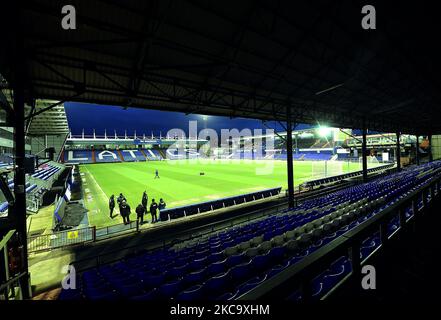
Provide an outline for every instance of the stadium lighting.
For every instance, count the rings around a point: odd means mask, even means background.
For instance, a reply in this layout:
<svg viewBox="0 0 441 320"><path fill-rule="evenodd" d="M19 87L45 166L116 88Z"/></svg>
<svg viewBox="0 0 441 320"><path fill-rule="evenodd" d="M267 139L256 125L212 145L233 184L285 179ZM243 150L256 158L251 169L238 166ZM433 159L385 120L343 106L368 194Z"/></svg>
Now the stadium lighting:
<svg viewBox="0 0 441 320"><path fill-rule="evenodd" d="M332 130L331 128L323 126L322 126L318 128L318 132L319 136L324 137L325 137L329 136Z"/></svg>

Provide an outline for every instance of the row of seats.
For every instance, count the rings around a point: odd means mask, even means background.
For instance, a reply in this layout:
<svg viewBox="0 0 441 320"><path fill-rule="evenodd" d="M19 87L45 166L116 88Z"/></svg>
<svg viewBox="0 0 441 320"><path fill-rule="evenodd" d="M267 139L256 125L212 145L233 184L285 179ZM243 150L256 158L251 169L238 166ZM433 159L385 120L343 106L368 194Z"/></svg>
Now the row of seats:
<svg viewBox="0 0 441 320"><path fill-rule="evenodd" d="M8 163L0 161L0 168L6 168L11 166L13 164L9 163Z"/></svg>
<svg viewBox="0 0 441 320"><path fill-rule="evenodd" d="M236 196L223 198L221 199L196 204L178 207L176 207L169 209L161 210L160 215L160 221L167 221L170 219L176 219L181 218L185 216L189 216L218 209L249 202L274 196L279 194L281 190L281 187L255 192Z"/></svg>
<svg viewBox="0 0 441 320"><path fill-rule="evenodd" d="M59 299L132 299L139 300L175 298L181 300L193 300L198 298L227 300L235 298L299 261L319 248L340 236L399 200L413 190L427 182L431 175L424 174L425 171L440 167L439 161L431 164L378 179L372 182L338 191L316 199L306 201L294 210L267 217L218 232L197 240L183 242L177 245L130 257L112 265L107 265L84 272L79 280L78 290L63 290ZM313 282L315 298L323 295L334 285L350 272L350 264L347 257L342 257L326 268ZM377 244L375 235L366 239L359 253L363 258L372 251ZM389 226L390 232L397 228L398 222L392 220ZM293 291L293 299L299 298L298 291Z"/></svg>
<svg viewBox="0 0 441 320"><path fill-rule="evenodd" d="M332 153L304 153L303 160L307 160L322 161L326 161L331 159L332 157Z"/></svg>
<svg viewBox="0 0 441 320"><path fill-rule="evenodd" d="M43 168L38 169L33 175L32 173L32 177L39 179L46 180L48 180L54 175L58 172L60 171L60 167L49 165L48 165Z"/></svg>

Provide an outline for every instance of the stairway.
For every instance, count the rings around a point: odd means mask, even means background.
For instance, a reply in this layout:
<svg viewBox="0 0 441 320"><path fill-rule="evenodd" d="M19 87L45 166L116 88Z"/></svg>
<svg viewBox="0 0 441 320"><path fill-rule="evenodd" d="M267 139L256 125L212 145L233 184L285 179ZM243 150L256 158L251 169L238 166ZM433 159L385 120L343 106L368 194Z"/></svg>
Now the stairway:
<svg viewBox="0 0 441 320"><path fill-rule="evenodd" d="M140 151L142 154L146 159L147 162L149 159L146 154L144 150L142 149L140 149Z"/></svg>
<svg viewBox="0 0 441 320"><path fill-rule="evenodd" d="M122 163L123 161L124 163L124 159L122 154L120 150L118 148L117 153Z"/></svg>
<svg viewBox="0 0 441 320"><path fill-rule="evenodd" d="M167 159L167 158L166 154L165 154L163 149L158 149L159 152L163 159Z"/></svg>
<svg viewBox="0 0 441 320"><path fill-rule="evenodd" d="M59 162L63 163L65 162L64 159L64 155L65 151L64 146L62 150L60 153L60 157Z"/></svg>

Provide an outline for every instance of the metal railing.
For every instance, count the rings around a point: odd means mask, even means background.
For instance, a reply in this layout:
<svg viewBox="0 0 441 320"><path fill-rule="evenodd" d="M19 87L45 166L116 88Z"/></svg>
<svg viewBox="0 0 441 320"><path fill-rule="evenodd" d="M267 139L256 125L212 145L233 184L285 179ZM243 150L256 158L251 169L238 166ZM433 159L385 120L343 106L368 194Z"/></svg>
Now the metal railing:
<svg viewBox="0 0 441 320"><path fill-rule="evenodd" d="M128 224L126 224L122 223L96 229L96 239L101 239L110 237L115 235L116 234L122 234L126 232L134 232L139 231L139 225L137 221L137 220L133 221L132 221Z"/></svg>
<svg viewBox="0 0 441 320"><path fill-rule="evenodd" d="M32 236L28 236L28 252L32 253L66 247L96 241L96 227L86 227L79 229L72 229L51 233L53 234L48 234Z"/></svg>
<svg viewBox="0 0 441 320"><path fill-rule="evenodd" d="M367 220L346 233L327 244L303 259L267 280L262 284L241 295L238 299L243 300L276 299L284 299L299 288L303 301L312 301L312 280L323 271L323 267L329 265L342 256L348 256L351 263L351 272L331 289L323 298L332 293L332 291L346 281L352 281L353 285L361 282L361 268L371 256L378 250L387 246L389 240L397 234L407 229L409 224L419 220L423 212L427 207L440 193L441 178L439 175L430 179L424 186ZM360 257L360 249L363 241L377 232L380 232L381 246L363 260ZM388 225L392 219L399 217L399 228L389 236L388 232ZM414 214L407 220L405 210L411 207ZM422 199L422 207L418 206Z"/></svg>
<svg viewBox="0 0 441 320"><path fill-rule="evenodd" d="M25 277L29 277L29 273L23 272L7 280L4 284L0 285L0 301L5 300L5 301L12 300L22 300L24 299L23 294L24 289L22 285L22 281L21 280ZM30 294L30 288L25 289L29 291Z"/></svg>
<svg viewBox="0 0 441 320"><path fill-rule="evenodd" d="M21 280L25 277L29 277L29 273L25 272L13 275L10 274L8 243L17 231L15 230L11 230L0 240L0 260L4 265L3 269L4 273L0 278L0 279L4 279L4 282L0 284L0 300L23 300L23 296L30 296L31 289L28 287L23 289L23 284Z"/></svg>

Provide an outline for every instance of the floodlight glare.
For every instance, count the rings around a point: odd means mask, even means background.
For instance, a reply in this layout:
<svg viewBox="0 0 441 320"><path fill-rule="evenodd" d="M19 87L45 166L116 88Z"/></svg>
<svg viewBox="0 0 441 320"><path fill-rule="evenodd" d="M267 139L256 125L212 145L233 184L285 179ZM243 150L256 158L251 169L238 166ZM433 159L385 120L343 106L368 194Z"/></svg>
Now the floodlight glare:
<svg viewBox="0 0 441 320"><path fill-rule="evenodd" d="M320 127L319 126L318 131L319 136L324 137L325 137L329 136L332 130L330 129L332 128L326 127Z"/></svg>

